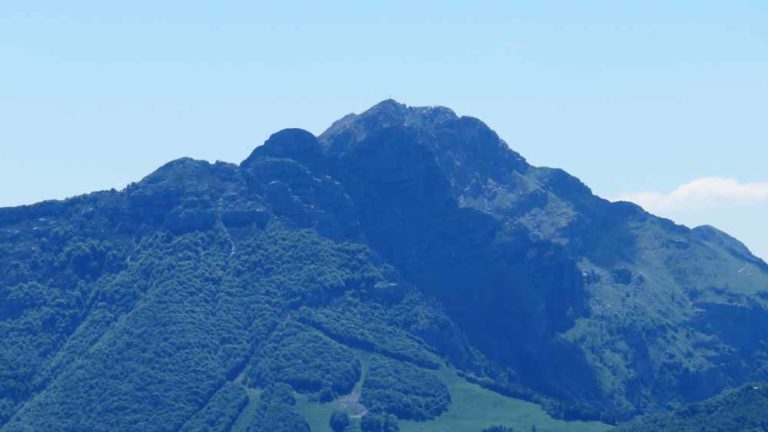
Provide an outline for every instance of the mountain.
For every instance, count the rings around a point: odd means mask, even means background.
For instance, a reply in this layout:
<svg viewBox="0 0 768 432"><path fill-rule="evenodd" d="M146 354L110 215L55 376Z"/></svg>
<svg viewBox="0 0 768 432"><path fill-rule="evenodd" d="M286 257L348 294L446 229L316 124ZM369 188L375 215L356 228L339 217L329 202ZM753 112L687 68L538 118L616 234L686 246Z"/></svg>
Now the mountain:
<svg viewBox="0 0 768 432"><path fill-rule="evenodd" d="M542 430L605 430L605 424L556 420L598 420L611 423L700 401L746 382L768 380L768 266L736 240L710 226L690 229L654 216L629 203L605 201L563 170L531 166L482 122L441 107L409 107L388 99L361 114L344 116L320 136L296 128L277 132L238 165L179 159L120 191L102 191L69 199L0 210L0 412L0 430L106 431L121 430L323 430L335 408L351 416L353 427L382 430L399 423L403 430L454 421L478 431L501 423L475 403L525 410L526 415L499 418L521 429L520 418L536 418Z"/></svg>

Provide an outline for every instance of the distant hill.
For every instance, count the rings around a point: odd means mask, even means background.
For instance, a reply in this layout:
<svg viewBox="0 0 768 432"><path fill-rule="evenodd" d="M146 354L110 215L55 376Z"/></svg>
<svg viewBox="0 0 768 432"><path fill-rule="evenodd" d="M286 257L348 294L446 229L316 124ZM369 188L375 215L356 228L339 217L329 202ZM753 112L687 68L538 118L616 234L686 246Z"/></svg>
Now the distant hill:
<svg viewBox="0 0 768 432"><path fill-rule="evenodd" d="M441 107L409 107L388 99L361 114L344 116L319 137L297 128L279 131L238 165L182 159L170 162L127 189L97 192L68 199L0 210L0 431L318 430L327 426L334 410L350 416L351 427L375 430L464 423L480 430L496 425L555 430L605 431L606 424L684 406L748 382L768 380L768 266L736 240L712 227L687 228L654 216L631 203L610 203L562 170L531 166L482 122ZM485 423L478 416L477 400L510 407ZM565 423L554 419L594 421Z"/></svg>

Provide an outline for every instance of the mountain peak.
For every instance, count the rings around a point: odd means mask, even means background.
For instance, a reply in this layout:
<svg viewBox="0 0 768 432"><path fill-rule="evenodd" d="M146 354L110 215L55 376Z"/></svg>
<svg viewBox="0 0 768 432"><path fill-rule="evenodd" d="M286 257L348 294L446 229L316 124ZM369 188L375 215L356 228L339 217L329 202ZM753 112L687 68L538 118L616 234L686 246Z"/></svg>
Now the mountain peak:
<svg viewBox="0 0 768 432"><path fill-rule="evenodd" d="M365 118L376 118L381 120L382 116L395 120L399 120L411 124L436 123L448 120L455 120L459 118L452 109L442 106L409 106L392 99L387 99L378 103L362 113L358 117Z"/></svg>
<svg viewBox="0 0 768 432"><path fill-rule="evenodd" d="M366 135L365 131L377 130L397 126L404 126L419 129L430 129L439 124L460 119L452 109L442 106L409 106L392 99L386 99L359 114L350 114L335 122L320 136L321 141L328 141L324 138L346 132L353 132L358 136Z"/></svg>
<svg viewBox="0 0 768 432"><path fill-rule="evenodd" d="M374 105L364 112L401 112L406 110L409 108L406 104L398 102L396 99L388 98Z"/></svg>

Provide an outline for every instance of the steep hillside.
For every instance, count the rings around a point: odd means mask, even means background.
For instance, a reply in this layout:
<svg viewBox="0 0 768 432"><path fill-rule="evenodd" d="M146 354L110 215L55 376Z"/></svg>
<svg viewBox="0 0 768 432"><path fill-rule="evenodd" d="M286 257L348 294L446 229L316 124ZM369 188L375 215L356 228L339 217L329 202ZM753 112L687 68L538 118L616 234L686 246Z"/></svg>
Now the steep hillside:
<svg viewBox="0 0 768 432"><path fill-rule="evenodd" d="M514 371L512 380L562 399L579 401L581 414L592 412L616 418L711 396L730 385L765 377L765 325L768 290L768 266L735 240L709 226L692 230L650 215L631 203L611 203L593 195L581 182L561 170L531 167L480 120L457 116L445 108L410 108L389 100L358 116L346 116L318 139L329 159L330 172L343 184L360 209L361 226L371 245L425 292L438 297L450 315L489 358Z"/></svg>
<svg viewBox="0 0 768 432"><path fill-rule="evenodd" d="M239 165L179 159L123 190L102 192L0 211L0 430L142 430L308 430L307 413L333 406L367 414L369 424L423 422L440 424L471 415L456 407L474 406L454 393L476 383L500 395L537 402L558 418L615 421L708 398L729 387L768 378L768 267L737 241L711 227L689 229L651 215L630 203L611 203L593 195L581 182L560 170L532 167L478 119L457 116L446 108L412 108L386 100L362 114L345 116L319 137L295 128L278 132ZM582 423L583 430L602 430L602 425ZM560 424L538 412L543 424Z"/></svg>

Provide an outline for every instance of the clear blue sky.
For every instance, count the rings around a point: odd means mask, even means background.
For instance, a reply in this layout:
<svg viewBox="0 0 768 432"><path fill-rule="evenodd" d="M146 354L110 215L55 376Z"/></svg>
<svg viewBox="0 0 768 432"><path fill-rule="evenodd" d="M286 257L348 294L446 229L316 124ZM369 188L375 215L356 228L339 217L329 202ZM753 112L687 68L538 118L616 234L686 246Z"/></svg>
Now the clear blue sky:
<svg viewBox="0 0 768 432"><path fill-rule="evenodd" d="M459 113L480 117L534 164L564 167L609 199L639 192L669 193L683 184L705 177L716 177L748 184L717 199L684 202L657 206L657 211L687 224L711 223L732 232L764 257L768 257L768 200L760 194L768 180L768 1L602 1L516 2L508 1L464 2L392 1L380 2L132 1L128 2L4 0L0 10L0 206L22 204L112 187L121 188L171 159L184 156L213 160L239 161L271 133L285 127L302 127L316 133L347 112L358 112L388 96L410 105L447 105Z"/></svg>

